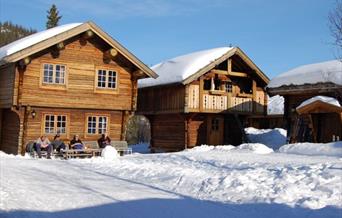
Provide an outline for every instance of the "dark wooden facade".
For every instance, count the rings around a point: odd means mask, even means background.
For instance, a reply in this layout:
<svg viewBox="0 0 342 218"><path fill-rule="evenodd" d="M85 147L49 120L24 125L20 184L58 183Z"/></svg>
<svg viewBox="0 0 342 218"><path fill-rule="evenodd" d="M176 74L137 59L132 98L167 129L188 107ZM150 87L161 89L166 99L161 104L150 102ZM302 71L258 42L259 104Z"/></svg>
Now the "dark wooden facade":
<svg viewBox="0 0 342 218"><path fill-rule="evenodd" d="M125 125L129 117L136 110L137 94L137 79L157 75L124 48L106 34L93 23L88 22L58 36L33 46L27 50L21 51L22 57L18 58L16 54L12 55L19 60L13 60L2 61L0 77L0 150L10 153L17 154L23 153L27 142L36 139L41 135L47 135L51 141L59 128L56 119L64 119L65 131L59 132L64 140L69 141L76 133L82 140L96 140L100 134L99 129L90 134L88 130L89 122L88 117L94 117L97 129L100 117L105 117L106 127L102 127L113 140L125 140ZM61 65L65 66L64 84L48 84L43 82L43 72L45 64L54 65ZM115 88L98 88L98 69L110 70L116 72L116 83ZM47 117L54 117L54 126L47 132L46 127ZM57 43L62 43L62 48L55 47ZM23 66L22 62L26 59L30 59ZM30 53L33 49L35 53Z"/></svg>
<svg viewBox="0 0 342 218"><path fill-rule="evenodd" d="M138 89L138 113L144 115L150 120L151 126L151 146L153 150L159 151L177 151L203 144L217 145L230 144L236 145L241 143L245 137L244 134L243 126L249 116L256 115L265 115L267 110L267 97L265 91L268 79L251 61L241 50L237 48L229 55L219 59L211 69L207 67L206 71L197 76L193 75L186 81L182 83L178 83L147 87Z"/></svg>
<svg viewBox="0 0 342 218"><path fill-rule="evenodd" d="M319 95L324 96L332 97L338 100L342 105L342 87L339 85L331 83L320 83L316 84L293 85L267 89L270 95L282 95L284 98L284 119L288 133L288 141L292 143L297 142L330 142L336 140L337 138L342 139L342 114L338 112L332 112L326 111L319 107L318 106L314 112L299 114L296 109L300 104L306 100Z"/></svg>

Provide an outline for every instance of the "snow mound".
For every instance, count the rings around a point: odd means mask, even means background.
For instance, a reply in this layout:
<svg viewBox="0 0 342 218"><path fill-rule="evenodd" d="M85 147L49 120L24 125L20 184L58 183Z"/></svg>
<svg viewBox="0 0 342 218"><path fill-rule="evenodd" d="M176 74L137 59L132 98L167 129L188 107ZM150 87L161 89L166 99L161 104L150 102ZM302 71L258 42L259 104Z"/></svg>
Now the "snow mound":
<svg viewBox="0 0 342 218"><path fill-rule="evenodd" d="M102 151L101 153L101 157L102 157L106 160L112 160L117 159L119 155L117 151L114 147L110 146L106 146Z"/></svg>
<svg viewBox="0 0 342 218"><path fill-rule="evenodd" d="M293 69L278 76L271 80L269 84L268 83L268 88L276 88L284 85L288 86L289 85L295 85L312 84L330 82L338 85L342 85L342 62L337 60L329 61L318 63L301 66Z"/></svg>
<svg viewBox="0 0 342 218"><path fill-rule="evenodd" d="M265 145L273 149L274 150L278 150L282 145L286 144L286 141L287 131L281 128L269 129L258 129L251 127L247 127L249 128L245 128L245 131L249 140L253 143L260 143Z"/></svg>
<svg viewBox="0 0 342 218"><path fill-rule="evenodd" d="M200 146L196 146L192 148L186 150L186 151L197 152L201 152L216 151L229 151L235 149L236 149L236 147L232 145L202 145Z"/></svg>
<svg viewBox="0 0 342 218"><path fill-rule="evenodd" d="M341 107L341 106L338 100L334 98L325 96L316 96L306 100L299 105L296 109L298 109L310 104L314 102L319 101L332 105L339 107Z"/></svg>
<svg viewBox="0 0 342 218"><path fill-rule="evenodd" d="M272 97L268 97L267 113L270 115L273 114L284 114L284 98L282 96L276 95Z"/></svg>
<svg viewBox="0 0 342 218"><path fill-rule="evenodd" d="M254 153L259 154L267 154L275 152L270 148L263 144L259 143L246 143L238 146L239 149L243 149L251 151Z"/></svg>
<svg viewBox="0 0 342 218"><path fill-rule="evenodd" d="M29 47L38 43L45 40L74 28L82 24L83 23L70 23L72 24L67 24L59 26L39 32L36 33L23 38L15 41L7 45L0 48L0 59L2 59L7 56L15 53Z"/></svg>
<svg viewBox="0 0 342 218"><path fill-rule="evenodd" d="M340 142L335 142L322 144L316 143L301 143L289 144L282 146L279 150L279 152L284 153L299 154L304 155L308 155L312 156L321 155L329 156L342 157L342 141L338 141Z"/></svg>
<svg viewBox="0 0 342 218"><path fill-rule="evenodd" d="M181 82L185 79L194 74L203 68L217 59L221 57L233 48L231 47L221 47L207 50L199 51L192 53L176 57L165 61L155 65L150 68L160 76L156 79L150 78L139 80L139 88L166 84L177 83Z"/></svg>

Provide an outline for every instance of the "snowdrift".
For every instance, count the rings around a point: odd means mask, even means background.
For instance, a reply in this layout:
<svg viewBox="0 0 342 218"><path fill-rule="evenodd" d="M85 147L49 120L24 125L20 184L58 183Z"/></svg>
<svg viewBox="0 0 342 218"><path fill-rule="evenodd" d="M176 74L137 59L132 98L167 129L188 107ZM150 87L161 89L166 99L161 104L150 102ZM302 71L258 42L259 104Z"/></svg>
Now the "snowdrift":
<svg viewBox="0 0 342 218"><path fill-rule="evenodd" d="M340 142L324 143L303 143L289 144L282 146L279 150L279 152L284 153L294 154L309 155L321 156L322 155L331 156L342 157L342 141L338 141Z"/></svg>
<svg viewBox="0 0 342 218"><path fill-rule="evenodd" d="M265 145L273 149L274 150L278 150L282 145L286 144L286 139L287 131L283 129L279 128L271 129L258 129L251 127L247 127L249 128L245 128L245 131L249 140L253 143L260 143Z"/></svg>

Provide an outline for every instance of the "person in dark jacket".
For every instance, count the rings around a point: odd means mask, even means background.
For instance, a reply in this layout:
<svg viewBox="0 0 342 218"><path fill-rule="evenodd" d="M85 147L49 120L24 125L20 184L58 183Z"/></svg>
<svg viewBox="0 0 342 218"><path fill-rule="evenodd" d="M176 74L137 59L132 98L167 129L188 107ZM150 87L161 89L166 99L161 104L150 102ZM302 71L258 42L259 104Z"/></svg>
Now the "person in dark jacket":
<svg viewBox="0 0 342 218"><path fill-rule="evenodd" d="M111 145L111 140L108 136L107 134L103 134L102 133L101 138L98 139L98 144L100 148L104 148L108 145Z"/></svg>
<svg viewBox="0 0 342 218"><path fill-rule="evenodd" d="M52 148L58 152L62 151L60 150L65 150L66 146L61 138L59 134L58 134L56 135L55 135L54 139L51 143L51 145L54 147Z"/></svg>
<svg viewBox="0 0 342 218"><path fill-rule="evenodd" d="M84 149L85 147L81 140L80 140L78 135L74 135L73 139L70 141L70 147L73 149Z"/></svg>

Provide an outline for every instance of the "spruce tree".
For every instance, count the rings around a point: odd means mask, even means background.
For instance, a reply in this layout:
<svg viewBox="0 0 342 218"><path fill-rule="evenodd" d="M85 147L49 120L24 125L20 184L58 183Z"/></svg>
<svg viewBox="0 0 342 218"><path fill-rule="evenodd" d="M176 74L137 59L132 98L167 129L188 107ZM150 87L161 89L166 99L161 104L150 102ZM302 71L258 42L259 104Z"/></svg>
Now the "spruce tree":
<svg viewBox="0 0 342 218"><path fill-rule="evenodd" d="M62 17L63 16L59 16L59 12L55 4L53 4L49 10L46 12L48 13L47 18L48 19L46 23L46 28L48 29L58 26L59 21Z"/></svg>

